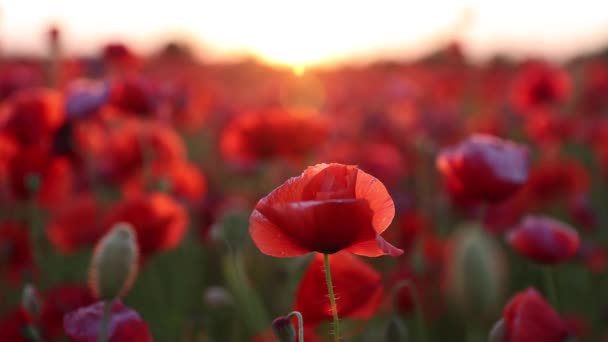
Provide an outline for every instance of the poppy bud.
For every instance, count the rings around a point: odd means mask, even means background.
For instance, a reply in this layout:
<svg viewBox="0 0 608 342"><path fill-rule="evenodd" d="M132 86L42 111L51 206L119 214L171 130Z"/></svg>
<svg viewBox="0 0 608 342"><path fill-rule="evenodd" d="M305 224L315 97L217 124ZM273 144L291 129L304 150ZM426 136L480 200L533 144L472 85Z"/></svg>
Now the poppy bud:
<svg viewBox="0 0 608 342"><path fill-rule="evenodd" d="M506 331L504 323L505 322L501 319L495 323L489 333L488 338L488 342L505 342L506 340Z"/></svg>
<svg viewBox="0 0 608 342"><path fill-rule="evenodd" d="M42 304L38 293L34 286L30 284L26 284L23 289L22 296L22 300L21 304L23 309L32 317L38 317L40 313Z"/></svg>
<svg viewBox="0 0 608 342"><path fill-rule="evenodd" d="M249 224L248 221L247 213L237 208L231 208L225 212L224 212L219 222L212 227L211 235L214 240L228 243L230 247L236 250L240 250L249 242L248 231Z"/></svg>
<svg viewBox="0 0 608 342"><path fill-rule="evenodd" d="M473 224L462 226L451 239L446 253L448 269L446 283L446 288L448 295L457 306L467 314L479 317L485 317L499 311L503 296L506 273L506 265L504 256L496 241L483 230L481 226Z"/></svg>
<svg viewBox="0 0 608 342"><path fill-rule="evenodd" d="M98 242L92 258L89 277L91 287L96 296L102 300L107 301L124 296L129 289L136 278L137 270L138 248L136 242L135 233L132 226L126 223L118 223Z"/></svg>
<svg viewBox="0 0 608 342"><path fill-rule="evenodd" d="M281 316L273 320L272 325L272 329L274 334L277 338L279 342L296 342L296 331L294 326L289 317L285 316Z"/></svg>
<svg viewBox="0 0 608 342"><path fill-rule="evenodd" d="M392 317L389 321L386 328L385 337L385 342L405 342L409 341L407 328L404 322L400 318L396 317Z"/></svg>

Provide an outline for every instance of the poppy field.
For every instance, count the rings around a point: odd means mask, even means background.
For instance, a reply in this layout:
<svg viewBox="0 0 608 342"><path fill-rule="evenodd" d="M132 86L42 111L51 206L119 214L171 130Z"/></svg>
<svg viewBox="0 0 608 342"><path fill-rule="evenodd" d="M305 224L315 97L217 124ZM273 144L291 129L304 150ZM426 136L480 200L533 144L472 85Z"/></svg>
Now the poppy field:
<svg viewBox="0 0 608 342"><path fill-rule="evenodd" d="M312 69L299 72L251 59L213 63L198 59L184 44L170 43L153 55L143 56L119 41L103 45L95 56L76 58L62 55L60 31L53 29L47 34L48 54L45 58L1 57L0 63L0 341L146 342L151 341L235 342L246 341L398 341L535 342L608 341L608 213L604 208L608 200L608 55L588 55L560 65L538 59L515 61L497 58L485 64L470 64L456 42L422 60Z"/></svg>

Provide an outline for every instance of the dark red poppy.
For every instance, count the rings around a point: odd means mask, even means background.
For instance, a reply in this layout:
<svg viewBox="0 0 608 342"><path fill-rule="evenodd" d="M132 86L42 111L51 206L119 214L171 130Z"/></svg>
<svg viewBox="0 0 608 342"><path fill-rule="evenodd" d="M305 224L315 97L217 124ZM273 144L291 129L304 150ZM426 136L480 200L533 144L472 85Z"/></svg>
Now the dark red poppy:
<svg viewBox="0 0 608 342"><path fill-rule="evenodd" d="M527 134L538 146L546 148L553 148L561 146L562 143L569 141L576 127L574 124L572 117L565 116L558 112L542 110L538 110L528 117L526 119L526 125L525 127Z"/></svg>
<svg viewBox="0 0 608 342"><path fill-rule="evenodd" d="M353 166L338 164L319 164L308 168L300 176L291 178L258 202L250 218L250 234L257 247L265 254L277 257L291 257L315 252L332 254L342 250L365 256L376 256L387 254L394 256L400 255L403 251L393 246L379 235L391 224L395 211L394 204L384 185L377 179Z"/></svg>
<svg viewBox="0 0 608 342"><path fill-rule="evenodd" d="M330 255L329 260L335 296L337 297L337 308L339 317L343 319L369 319L377 312L384 292L381 275L371 267L352 254L343 252ZM330 321L333 316L330 302L328 298L328 291L325 279L323 255L317 253L305 272L297 289L294 309L302 313L305 326L313 327L325 321Z"/></svg>
<svg viewBox="0 0 608 342"><path fill-rule="evenodd" d="M436 160L437 167L444 177L447 188L458 204L472 204L488 202L493 203L500 202L510 197L522 187L528 178L529 160L528 151L526 147L495 137L487 135L474 134L463 142L456 146L443 149L439 154Z"/></svg>
<svg viewBox="0 0 608 342"><path fill-rule="evenodd" d="M124 69L129 69L135 67L139 64L139 59L130 48L126 45L122 43L118 42L113 42L104 46L101 54L104 61L108 65L113 68Z"/></svg>
<svg viewBox="0 0 608 342"><path fill-rule="evenodd" d="M591 200L588 195L582 194L576 194L576 195L569 197L567 209L570 216L575 223L581 227L587 230L594 230L598 225L598 214L591 202Z"/></svg>
<svg viewBox="0 0 608 342"><path fill-rule="evenodd" d="M118 110L127 114L150 116L155 114L156 108L156 100L158 96L157 92L153 84L146 79L133 75L116 80L112 83L108 100L111 105L115 106Z"/></svg>
<svg viewBox="0 0 608 342"><path fill-rule="evenodd" d="M581 92L580 107L584 114L592 114L590 115L601 114L608 107L608 100L606 96L608 93L608 67L603 59L599 59L586 62L583 68L583 91Z"/></svg>
<svg viewBox="0 0 608 342"><path fill-rule="evenodd" d="M543 298L534 288L530 288L515 295L505 307L503 313L503 317L506 328L506 342L561 342L565 341L567 337L571 335L567 325L562 320L557 313Z"/></svg>
<svg viewBox="0 0 608 342"><path fill-rule="evenodd" d="M580 242L579 235L575 229L564 223L549 217L528 215L524 217L521 223L512 230L507 233L506 240L516 252L536 262L547 264L555 264L566 261L575 256L579 248Z"/></svg>
<svg viewBox="0 0 608 342"><path fill-rule="evenodd" d="M185 209L172 198L165 194L161 193L151 193L151 194L136 196L138 197L128 198L117 204L111 209L105 221L104 228L109 229L115 224L121 222L126 222L131 224L134 228L137 236L137 240L141 255L143 260L155 253L171 249L177 247L182 240L186 232L188 225L188 217Z"/></svg>
<svg viewBox="0 0 608 342"><path fill-rule="evenodd" d="M31 342L31 340L27 334L26 327L33 323L32 317L22 308L20 307L9 312L0 319L0 337L3 341L20 342Z"/></svg>
<svg viewBox="0 0 608 342"><path fill-rule="evenodd" d="M572 89L569 75L563 70L541 62L531 62L521 68L512 85L511 96L514 107L520 112L525 113L535 109L544 108L562 103L570 96Z"/></svg>
<svg viewBox="0 0 608 342"><path fill-rule="evenodd" d="M522 190L513 196L504 201L487 207L484 214L483 223L483 228L488 231L494 233L502 233L517 224L526 213L528 209L529 203L526 192Z"/></svg>
<svg viewBox="0 0 608 342"><path fill-rule="evenodd" d="M301 159L321 145L327 135L327 122L312 113L307 113L299 115L282 110L277 110L259 113L244 113L234 118L222 132L220 147L222 154L227 161L237 166L245 168L251 168L261 161L279 158L290 160L297 160Z"/></svg>
<svg viewBox="0 0 608 342"><path fill-rule="evenodd" d="M16 157L19 151L19 147L16 141L12 138L5 134L0 134L0 179L2 182L2 186L6 186L6 184L9 180L10 169L12 164L13 159Z"/></svg>
<svg viewBox="0 0 608 342"><path fill-rule="evenodd" d="M63 101L61 94L52 90L40 89L31 89L18 92L5 101L0 109L0 131L10 135L23 145L28 145L43 142L51 136L60 127L64 120Z"/></svg>
<svg viewBox="0 0 608 342"><path fill-rule="evenodd" d="M585 243L581 245L577 254L577 259L581 261L586 268L592 273L599 274L605 271L608 266L608 252L604 247L590 243Z"/></svg>
<svg viewBox="0 0 608 342"><path fill-rule="evenodd" d="M65 284L46 290L43 296L43 304L39 319L39 325L42 335L48 340L53 340L63 335L63 323L64 315L71 311L94 303L95 300L91 291L87 286L72 284Z"/></svg>
<svg viewBox="0 0 608 342"><path fill-rule="evenodd" d="M30 237L27 228L23 225L8 221L0 222L0 276L8 281L11 285L20 286L22 279L26 276L32 276L34 271L33 256L33 252L30 243Z"/></svg>
<svg viewBox="0 0 608 342"><path fill-rule="evenodd" d="M34 66L24 63L13 63L6 61L0 71L0 100L3 101L15 93L25 89L30 89L38 87L43 84L43 71L38 64Z"/></svg>
<svg viewBox="0 0 608 342"><path fill-rule="evenodd" d="M590 183L590 176L588 171L579 161L572 159L560 159L541 162L534 166L531 171L525 189L528 199L535 204L546 204L546 202L567 198L578 194L587 193Z"/></svg>
<svg viewBox="0 0 608 342"><path fill-rule="evenodd" d="M68 202L64 203L51 213L51 217L46 230L46 234L49 240L59 252L67 254L72 253L82 248L93 246L98 239L103 235L105 229L100 223L102 216L102 211L100 205L95 197L90 194L83 194L75 197Z"/></svg>
<svg viewBox="0 0 608 342"><path fill-rule="evenodd" d="M124 341L139 342L150 342L153 340L147 324L139 315L136 311L123 305L118 299L111 303L111 313L108 325L108 342L120 342ZM99 340L100 328L104 302L98 302L93 304L68 313L64 317L63 323L66 334L71 342L95 342Z"/></svg>

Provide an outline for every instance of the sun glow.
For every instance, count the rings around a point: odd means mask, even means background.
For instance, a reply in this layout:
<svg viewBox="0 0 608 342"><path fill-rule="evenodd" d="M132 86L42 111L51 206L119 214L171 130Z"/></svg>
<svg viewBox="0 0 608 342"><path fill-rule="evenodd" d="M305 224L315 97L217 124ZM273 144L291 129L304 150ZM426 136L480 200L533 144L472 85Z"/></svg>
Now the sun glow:
<svg viewBox="0 0 608 342"><path fill-rule="evenodd" d="M227 0L215 2L193 2L189 0L154 1L143 4L139 1L109 0L95 2L76 0L43 1L37 0L17 0L2 2L0 40L3 50L45 52L43 34L50 24L58 23L63 30L66 52L90 53L98 51L100 43L120 39L143 53L154 51L168 39L188 39L209 58L221 58L246 54L254 55L268 62L290 66L297 75L312 66L356 59L368 60L380 56L418 57L453 39L463 41L467 53L474 58L490 57L495 52L562 57L601 45L608 35L608 2L585 0L578 2L558 2L515 0L507 2L484 0L430 0L426 1L378 0L374 1L318 0L301 1L289 0ZM466 25L460 25L468 9L471 21Z"/></svg>

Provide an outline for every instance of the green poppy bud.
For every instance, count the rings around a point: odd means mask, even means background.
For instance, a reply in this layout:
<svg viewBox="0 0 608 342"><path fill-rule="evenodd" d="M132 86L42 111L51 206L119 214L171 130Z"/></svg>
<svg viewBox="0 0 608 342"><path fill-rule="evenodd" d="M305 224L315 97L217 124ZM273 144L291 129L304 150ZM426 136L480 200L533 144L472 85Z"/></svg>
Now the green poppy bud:
<svg viewBox="0 0 608 342"><path fill-rule="evenodd" d="M97 244L91 263L89 276L90 284L96 296L101 300L108 301L124 296L135 280L137 273L138 248L133 227L127 223L117 223Z"/></svg>

